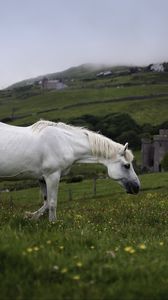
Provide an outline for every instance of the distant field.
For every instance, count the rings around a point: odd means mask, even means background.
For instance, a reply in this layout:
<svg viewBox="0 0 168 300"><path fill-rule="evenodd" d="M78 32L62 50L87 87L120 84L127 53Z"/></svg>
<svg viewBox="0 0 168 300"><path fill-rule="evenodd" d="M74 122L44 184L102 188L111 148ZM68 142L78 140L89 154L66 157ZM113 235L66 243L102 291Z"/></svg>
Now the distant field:
<svg viewBox="0 0 168 300"><path fill-rule="evenodd" d="M58 206L58 221L54 224L49 224L46 217L36 222L22 219L26 210L34 210L39 207L41 200L37 188L8 193L0 193L0 286L1 298L6 300L17 299L56 299L60 300L67 299L117 299L135 300L140 299L153 299L157 300L167 299L168 289L167 281L168 277L168 220L167 216L168 204L168 192L167 183L168 173L143 175L141 178L142 190L138 196L127 195L118 184L109 179L97 180L97 196L93 196L93 184L92 180L71 184L61 183ZM68 192L71 188L73 200L68 200Z"/></svg>
<svg viewBox="0 0 168 300"><path fill-rule="evenodd" d="M36 87L30 90L15 90L12 92L0 92L0 119L4 119L12 115L21 118L16 120L12 123L19 125L24 124L29 124L36 121L40 118L55 120L59 119L63 121L67 121L72 118L88 113L95 115L103 116L109 113L116 112L127 112L140 124L147 123L151 123L152 125L159 124L168 119L167 115L168 105L168 77L167 73L163 74L144 73L138 74L114 77L114 78L101 79L88 81L80 80L76 80L71 84L69 88L62 91L42 91Z"/></svg>

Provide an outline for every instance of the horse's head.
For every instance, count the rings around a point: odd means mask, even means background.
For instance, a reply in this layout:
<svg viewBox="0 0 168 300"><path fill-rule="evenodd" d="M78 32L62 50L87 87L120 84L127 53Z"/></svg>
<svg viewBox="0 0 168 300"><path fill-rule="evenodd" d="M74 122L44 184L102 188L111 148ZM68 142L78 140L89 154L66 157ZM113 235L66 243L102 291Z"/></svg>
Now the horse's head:
<svg viewBox="0 0 168 300"><path fill-rule="evenodd" d="M115 180L125 188L127 193L133 194L137 194L139 192L140 186L140 182L134 170L132 163L133 155L132 158L129 157L131 153L128 149L128 142L119 153L116 159L114 160L108 160L106 166L107 164L108 172L109 176Z"/></svg>

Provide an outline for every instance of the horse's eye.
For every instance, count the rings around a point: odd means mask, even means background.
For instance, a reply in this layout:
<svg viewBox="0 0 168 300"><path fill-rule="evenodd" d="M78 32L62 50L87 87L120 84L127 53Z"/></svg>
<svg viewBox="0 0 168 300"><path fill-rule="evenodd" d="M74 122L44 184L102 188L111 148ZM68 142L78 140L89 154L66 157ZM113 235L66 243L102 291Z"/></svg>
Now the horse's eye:
<svg viewBox="0 0 168 300"><path fill-rule="evenodd" d="M128 164L130 163L126 164L123 166L127 169L130 169L130 164Z"/></svg>

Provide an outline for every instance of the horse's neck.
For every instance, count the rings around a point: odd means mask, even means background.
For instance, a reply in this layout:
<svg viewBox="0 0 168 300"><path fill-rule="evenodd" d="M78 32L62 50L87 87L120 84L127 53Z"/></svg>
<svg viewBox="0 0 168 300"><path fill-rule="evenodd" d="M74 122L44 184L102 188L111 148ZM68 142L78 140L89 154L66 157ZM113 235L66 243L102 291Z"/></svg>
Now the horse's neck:
<svg viewBox="0 0 168 300"><path fill-rule="evenodd" d="M78 163L102 163L103 165L103 161L102 161L98 158L92 155L87 154L82 157L84 158L80 158L77 162Z"/></svg>
<svg viewBox="0 0 168 300"><path fill-rule="evenodd" d="M85 134L85 132L81 130L72 130L70 131L64 130L61 132L65 133L62 135L64 135L63 139L62 143L64 143L65 139L66 141L69 145L68 148L72 150L74 157L74 161L78 163L93 163L98 162L97 158L93 156L91 148L87 134ZM64 137L65 137L67 138L64 139Z"/></svg>
<svg viewBox="0 0 168 300"><path fill-rule="evenodd" d="M103 159L102 159L98 157L94 156L92 151L88 136L83 131L81 134L80 132L77 138L74 135L74 138L76 150L79 155L79 159L76 160L77 163L102 163L103 165Z"/></svg>

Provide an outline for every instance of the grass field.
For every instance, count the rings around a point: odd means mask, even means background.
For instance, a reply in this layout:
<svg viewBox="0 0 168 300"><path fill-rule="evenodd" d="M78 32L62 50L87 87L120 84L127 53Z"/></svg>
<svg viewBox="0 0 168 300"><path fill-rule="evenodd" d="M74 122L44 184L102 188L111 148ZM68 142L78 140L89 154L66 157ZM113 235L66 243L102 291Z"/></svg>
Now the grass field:
<svg viewBox="0 0 168 300"><path fill-rule="evenodd" d="M109 179L101 179L97 181L97 196L93 196L93 185L92 180L71 184L61 183L59 195L58 214L58 221L54 224L49 224L47 217L35 222L23 219L25 210L35 210L41 203L38 188L8 193L0 193L0 283L1 299L47 299L81 299L85 300L96 299L153 299L167 299L168 291L168 190L167 182L168 173L144 175L140 177L142 189L139 195L135 196L125 194L121 187ZM69 201L67 195L69 188L72 192L73 200Z"/></svg>
<svg viewBox="0 0 168 300"><path fill-rule="evenodd" d="M29 124L43 118L53 120L58 120L67 121L74 117L78 117L85 114L90 114L100 116L104 116L107 114L117 112L123 112L128 113L140 124L149 123L153 125L160 124L167 120L168 98L168 73L158 74L160 73L145 73L141 73L123 76L115 76L111 78L103 79L95 79L90 81L78 80L77 79L69 84L67 89L60 91L45 91L36 86L31 88L9 91L0 91L0 119L9 118L7 117L13 116L18 117L11 122L18 125Z"/></svg>

